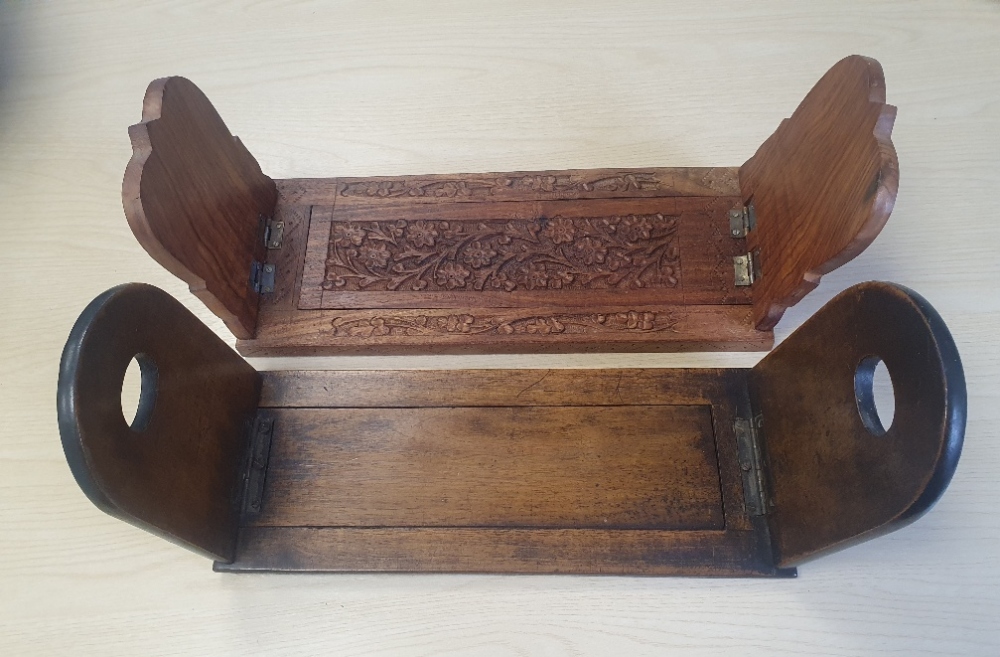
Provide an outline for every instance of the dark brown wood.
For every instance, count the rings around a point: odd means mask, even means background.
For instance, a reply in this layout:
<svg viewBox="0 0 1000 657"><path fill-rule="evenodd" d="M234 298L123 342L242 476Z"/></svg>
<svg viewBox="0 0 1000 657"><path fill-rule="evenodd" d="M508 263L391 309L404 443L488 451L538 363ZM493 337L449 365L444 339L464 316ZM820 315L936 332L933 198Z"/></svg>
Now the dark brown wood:
<svg viewBox="0 0 1000 657"><path fill-rule="evenodd" d="M231 134L207 98L195 85L180 76L155 80L148 87L143 104L142 121L128 129L134 153L125 171L122 192L125 215L138 241L157 262L190 285L190 290L221 318L238 338L252 338L256 327L258 295L250 286L251 263L264 261L264 249L261 219L271 217L277 198L275 184L261 172L258 164L238 139Z"/></svg>
<svg viewBox="0 0 1000 657"><path fill-rule="evenodd" d="M136 153L125 179L126 211L146 250L185 280L234 331L244 355L328 355L347 354L617 351L766 350L773 344L771 329L784 307L801 297L822 273L856 255L875 236L888 215L895 192L895 158L888 138L892 120L877 64L863 58L847 58L828 73L798 109L741 169L723 167L572 170L276 181L272 184L230 134L201 92L179 77L152 84L142 125L132 127ZM266 257L277 273L276 290L260 299L246 291L250 261ZM280 250L263 253L260 236L251 230L257 213L285 222L286 239ZM732 258L759 251L764 276L751 287L736 287ZM745 239L731 235L729 212L742 209L745 200L754 202L758 225ZM219 226L201 226L220 212Z"/></svg>
<svg viewBox="0 0 1000 657"><path fill-rule="evenodd" d="M959 458L965 426L966 396L962 366L953 341L942 320L926 301L908 289L881 283L868 283L848 289L819 311L751 371L751 389L764 420L763 433L773 507L770 517L776 562L786 567L899 528L926 512L947 486ZM892 379L896 412L888 430L867 429L865 419L877 415L870 392L874 358L883 360Z"/></svg>
<svg viewBox="0 0 1000 657"><path fill-rule="evenodd" d="M435 572L452 573L475 572L530 574L571 574L730 577L795 577L795 569L774 569L755 532L618 530L409 528L405 529L302 527L247 527L240 532L239 561L229 564L217 562L214 569L224 572Z"/></svg>
<svg viewBox="0 0 1000 657"><path fill-rule="evenodd" d="M93 301L80 316L64 348L58 387L59 425L64 451L76 481L92 501L105 512L158 535L219 560L233 559L237 532L248 421L253 417L259 394L259 375L183 306L161 290L148 285L132 284L113 288ZM143 369L140 405L131 427L124 418L121 407L121 388L126 369L134 356Z"/></svg>
<svg viewBox="0 0 1000 657"><path fill-rule="evenodd" d="M550 407L447 407L356 409L337 408L281 410L270 415L275 421L263 510L251 523L262 526L454 527L724 529L723 508L710 406L565 406Z"/></svg>
<svg viewBox="0 0 1000 657"><path fill-rule="evenodd" d="M135 284L103 294L81 317L64 352L59 391L60 427L68 459L80 484L99 508L218 557L220 571L345 571L367 570L732 575L791 575L791 564L904 525L928 509L945 489L957 462L964 430L965 394L961 365L947 329L925 301L902 287L873 283L855 287L823 309L754 369L267 372L259 377L186 310L157 289ZM123 420L117 395L128 360L134 354L158 367L155 403L143 402L132 430ZM876 424L870 387L872 356L884 358L896 386L897 418L886 433ZM253 432L247 432L247 417L256 410Z"/></svg>
<svg viewBox="0 0 1000 657"><path fill-rule="evenodd" d="M762 276L754 284L754 322L758 329L772 329L788 306L793 305L819 284L820 277L854 258L871 243L884 226L892 210L898 187L899 170L897 156L890 138L897 108L886 104L884 76L880 64L871 58L852 56L840 61L815 85L796 110L740 169L740 186L744 200L755 207L758 226L747 234L747 247L758 260Z"/></svg>

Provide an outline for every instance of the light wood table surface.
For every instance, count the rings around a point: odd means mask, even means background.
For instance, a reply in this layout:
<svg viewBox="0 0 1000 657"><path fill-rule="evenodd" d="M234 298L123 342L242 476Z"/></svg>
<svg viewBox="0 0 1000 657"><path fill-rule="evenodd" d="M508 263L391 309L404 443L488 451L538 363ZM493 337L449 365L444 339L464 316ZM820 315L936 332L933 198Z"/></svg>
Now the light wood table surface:
<svg viewBox="0 0 1000 657"><path fill-rule="evenodd" d="M675 2L372 2L175 0L56 2L2 0L0 18L0 378L0 655L709 655L1000 655L1000 7L999 1ZM803 566L797 580L719 580L600 577L373 575L224 575L212 573L210 562L104 515L77 488L61 453L54 404L59 354L73 321L93 296L123 281L145 281L168 290L232 343L222 324L138 246L123 217L119 186L130 149L125 127L139 120L144 88L155 77L180 73L196 81L272 178L608 167L740 165L833 63L852 52L876 57L885 68L889 101L900 108L894 135L902 178L894 214L873 247L831 276L779 324L779 340L837 292L864 279L890 280L911 287L930 299L951 328L965 363L970 403L965 449L952 485L929 515L902 531ZM295 368L752 366L762 354L611 355L355 358L312 360ZM290 361L260 361L258 368L290 367Z"/></svg>

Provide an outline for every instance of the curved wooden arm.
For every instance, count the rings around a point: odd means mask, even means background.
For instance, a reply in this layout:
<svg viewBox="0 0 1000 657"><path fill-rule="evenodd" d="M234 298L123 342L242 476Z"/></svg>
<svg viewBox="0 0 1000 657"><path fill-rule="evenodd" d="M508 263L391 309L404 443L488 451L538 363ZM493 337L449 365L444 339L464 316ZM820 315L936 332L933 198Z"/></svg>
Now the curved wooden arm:
<svg viewBox="0 0 1000 657"><path fill-rule="evenodd" d="M57 400L60 433L66 457L76 481L96 506L113 516L196 551L227 562L233 558L239 517L238 506L248 434L247 426L257 407L260 375L182 305L157 287L132 283L109 290L89 304L72 329L62 355ZM122 415L120 396L125 370L134 356L142 370L142 389L137 416L130 427Z"/></svg>
<svg viewBox="0 0 1000 657"><path fill-rule="evenodd" d="M769 520L777 565L786 567L898 529L923 515L940 497L954 473L962 447L966 414L966 390L962 365L954 342L942 319L925 299L907 288L885 283L866 283L852 287L828 303L751 371L750 384L762 421L761 444L769 473L770 505ZM881 428L869 389L874 362L884 361L892 380L895 400L895 416L888 430Z"/></svg>

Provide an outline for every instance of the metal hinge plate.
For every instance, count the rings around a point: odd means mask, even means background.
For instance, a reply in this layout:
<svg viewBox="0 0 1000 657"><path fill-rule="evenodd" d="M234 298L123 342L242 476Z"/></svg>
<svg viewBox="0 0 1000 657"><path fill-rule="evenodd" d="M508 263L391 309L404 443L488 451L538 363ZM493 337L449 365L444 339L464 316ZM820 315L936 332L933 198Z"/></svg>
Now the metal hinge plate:
<svg viewBox="0 0 1000 657"><path fill-rule="evenodd" d="M761 277L759 250L757 248L754 252L743 255L733 257L734 273L734 283L736 287L750 286Z"/></svg>
<svg viewBox="0 0 1000 657"><path fill-rule="evenodd" d="M281 248L283 239L284 221L269 221L266 226L264 236L264 241L265 245L268 250L276 250Z"/></svg>
<svg viewBox="0 0 1000 657"><path fill-rule="evenodd" d="M740 206L729 211L729 217L730 233L733 238L745 238L749 232L755 229L756 225L756 215L753 203L752 202L744 206Z"/></svg>
<svg viewBox="0 0 1000 657"><path fill-rule="evenodd" d="M250 438L250 451L247 466L244 476L243 516L257 515L261 510L264 486L274 426L274 420L266 416L259 415L255 420Z"/></svg>
<svg viewBox="0 0 1000 657"><path fill-rule="evenodd" d="M276 279L275 272L275 266L272 264L264 264L257 261L253 261L251 266L250 279L250 285L254 291L260 294L272 293L274 291Z"/></svg>
<svg viewBox="0 0 1000 657"><path fill-rule="evenodd" d="M752 516L766 515L768 508L768 500L766 494L763 461L759 444L762 426L762 415L757 415L752 420L741 418L737 418L734 423L734 431L737 439L738 459L741 470L745 503L748 514Z"/></svg>

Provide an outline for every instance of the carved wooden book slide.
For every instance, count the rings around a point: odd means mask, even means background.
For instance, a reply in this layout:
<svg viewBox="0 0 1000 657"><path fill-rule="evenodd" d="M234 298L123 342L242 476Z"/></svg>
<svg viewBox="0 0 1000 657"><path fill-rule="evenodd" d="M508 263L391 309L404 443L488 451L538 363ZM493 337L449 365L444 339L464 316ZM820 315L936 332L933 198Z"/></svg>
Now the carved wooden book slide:
<svg viewBox="0 0 1000 657"><path fill-rule="evenodd" d="M216 569L228 571L447 571L747 576L790 575L801 561L896 529L923 514L940 497L956 466L963 438L966 400L962 366L948 330L929 304L909 289L869 282L837 296L753 369L374 371L256 372L178 302L151 285L131 284L111 289L91 303L73 328L62 358L58 397L59 424L67 459L80 486L98 508L217 560ZM886 364L894 386L895 414L890 427L883 428L873 402L872 374L879 358ZM142 367L142 393L131 427L123 417L119 396L126 367L134 356Z"/></svg>
<svg viewBox="0 0 1000 657"><path fill-rule="evenodd" d="M616 169L388 177L271 180L228 129L203 93L185 78L164 78L151 84L144 99L142 122L129 128L134 150L122 184L125 213L138 240L155 259L184 281L239 337L238 348L245 355L601 350L770 349L773 328L784 310L817 285L820 276L854 257L872 241L889 217L896 193L899 168L890 138L895 108L885 103L884 74L876 61L853 55L835 65L743 167Z"/></svg>

